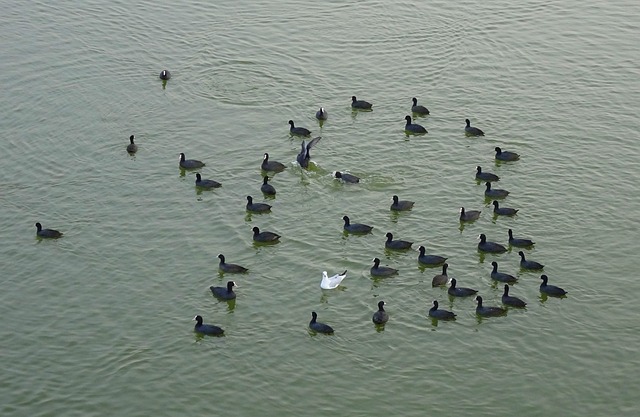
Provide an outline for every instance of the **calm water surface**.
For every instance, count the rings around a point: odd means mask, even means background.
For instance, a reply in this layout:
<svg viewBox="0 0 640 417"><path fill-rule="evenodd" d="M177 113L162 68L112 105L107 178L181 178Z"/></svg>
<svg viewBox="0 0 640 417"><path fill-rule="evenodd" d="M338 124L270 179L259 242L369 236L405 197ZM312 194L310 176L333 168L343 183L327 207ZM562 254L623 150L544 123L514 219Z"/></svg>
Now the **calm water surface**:
<svg viewBox="0 0 640 417"><path fill-rule="evenodd" d="M0 303L1 416L180 415L423 415L637 416L636 375L639 371L637 314L638 158L636 109L640 107L639 3L635 2L522 2L236 1L219 3L66 1L0 4L0 68L3 73L0 127L2 148L0 199L2 287ZM478 319L473 299L452 299L429 282L441 269L419 267L415 251L395 253L384 250L385 232L448 257L449 272L462 286L476 287L487 305L499 305L503 287L489 278L491 260L520 279L510 292L529 302L526 311L511 310L502 318ZM542 262L551 282L570 291L566 299L540 297L538 273L519 270L517 249L500 255L479 255L476 246L478 233L505 244L508 229L537 241L526 257ZM249 215L244 208L247 194L262 202L260 164L264 151L289 167L270 181L278 189L271 214ZM502 177L495 186L512 192L502 205L521 209L516 217L495 219L474 175L476 164ZM249 267L249 274L232 277L239 285L236 303L216 302L208 288L231 279L218 273L216 254L223 252L229 261ZM322 137L306 172L294 163L302 140L288 136L288 119ZM178 153L207 162L201 175L224 183L221 189L200 192L194 188L194 173L178 170ZM414 96L432 112L416 120L430 131L427 135L407 137L402 128ZM224 338L195 336L191 318L197 314L227 330ZM454 323L433 323L426 314L434 299L459 315ZM253 225L283 235L281 244L257 247L250 239ZM334 336L309 335L307 326L312 309L337 330ZM373 256L401 271L395 278L373 280L368 273ZM348 277L336 291L319 289L323 269L332 274L347 269ZM345 236L341 217L375 226L370 236ZM62 239L46 242L35 238L35 221L66 233ZM383 330L370 323L377 301L384 299L391 318ZM411 212L395 214L388 211L393 193L417 203ZM461 226L457 219L459 206L484 211L478 222ZM495 163L494 146L522 154L517 163ZM352 113L349 104L352 95L375 103L373 112ZM330 174L339 169L362 177L359 185L338 184ZM464 137L464 118L487 133L483 138ZM124 151L131 133L140 147L135 157ZM321 127L313 116L322 105L331 116ZM174 75L164 87L157 74L166 67Z"/></svg>

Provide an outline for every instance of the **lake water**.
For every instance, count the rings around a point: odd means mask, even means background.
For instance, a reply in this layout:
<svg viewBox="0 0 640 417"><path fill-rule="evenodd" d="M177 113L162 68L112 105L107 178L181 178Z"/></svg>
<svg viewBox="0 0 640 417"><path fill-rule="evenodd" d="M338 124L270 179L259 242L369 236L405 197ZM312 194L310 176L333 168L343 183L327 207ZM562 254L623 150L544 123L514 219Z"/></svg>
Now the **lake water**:
<svg viewBox="0 0 640 417"><path fill-rule="evenodd" d="M561 2L331 1L138 2L65 0L50 4L1 2L0 32L2 180L0 191L2 290L0 294L1 416L199 415L420 416L428 415L637 416L636 378L640 365L636 294L640 291L637 268L639 209L638 140L640 3L632 1ZM505 317L478 319L473 298L450 299L444 288L431 288L431 279L441 269L420 267L416 251L394 253L383 248L386 232L448 258L449 272L461 285L478 289L486 305L499 305L503 287L489 278L492 260L519 279L510 292L528 301L526 310L510 309ZM496 256L477 253L477 235L506 244L508 229L537 243L525 255L543 263L550 282L569 291L567 299L541 297L539 272L520 271L517 248ZM521 210L514 218L495 218L474 173L477 165L502 177L494 186L512 192L501 204ZM312 168L303 171L294 161L302 140L289 136L289 118L323 138L312 151ZM206 192L194 188L194 172L178 170L178 153L207 162L199 172L222 183L222 188ZM279 192L274 200L262 197L260 163L265 152L288 167L270 180ZM432 112L415 120L429 130L428 135L406 137L403 127L414 96ZM201 337L192 332L196 313L225 329L225 337ZM236 302L214 300L208 288L231 279L238 284ZM255 246L250 238L254 225L283 235L278 245ZM374 256L401 271L396 277L373 280L368 272ZM358 236L342 234L342 216L375 226L372 235ZM458 315L456 322L432 322L426 314L434 299ZM251 269L247 275L220 275L217 253ZM336 329L333 337L308 333L311 310ZM346 269L349 275L336 291L319 289L323 269L331 275ZM384 300L391 320L381 330L370 321L379 300ZM246 195L274 205L270 214L247 214ZM36 239L36 221L65 233L58 241ZM389 210L392 195L417 202L411 212L394 213ZM494 146L520 153L520 162L495 163ZM361 176L359 185L341 184L331 177L335 169ZM459 207L483 212L478 221L460 226ZM372 112L351 112L351 95L374 103ZM465 137L464 118L486 131L484 138ZM132 157L125 150L130 134L135 134L139 151ZM321 127L313 116L322 105L330 117ZM157 74L167 68L174 75L164 86Z"/></svg>

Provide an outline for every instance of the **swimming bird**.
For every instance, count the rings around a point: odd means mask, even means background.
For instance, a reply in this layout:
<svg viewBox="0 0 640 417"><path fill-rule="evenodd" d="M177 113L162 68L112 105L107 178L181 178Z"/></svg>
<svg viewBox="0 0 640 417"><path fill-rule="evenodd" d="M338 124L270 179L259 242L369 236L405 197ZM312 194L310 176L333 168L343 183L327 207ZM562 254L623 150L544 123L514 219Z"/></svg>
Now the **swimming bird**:
<svg viewBox="0 0 640 417"><path fill-rule="evenodd" d="M486 188L484 193L485 197L490 198L504 198L508 196L509 195L509 191L502 189L492 189L491 182L485 182Z"/></svg>
<svg viewBox="0 0 640 417"><path fill-rule="evenodd" d="M469 136L484 136L484 132L480 129L476 127L472 127L470 124L470 120L469 119L465 119L466 125L465 130L465 134Z"/></svg>
<svg viewBox="0 0 640 417"><path fill-rule="evenodd" d="M511 275L506 273L498 272L498 263L494 260L491 264L493 268L491 274L490 273L491 278L495 280L496 281L509 283L513 283L517 281L517 278Z"/></svg>
<svg viewBox="0 0 640 417"><path fill-rule="evenodd" d="M526 260L525 255L523 251L519 251L518 254L519 254L521 259L520 261L520 265L523 269L534 270L540 270L544 268L544 265L539 263L539 262L534 261Z"/></svg>
<svg viewBox="0 0 640 417"><path fill-rule="evenodd" d="M253 240L257 242L268 243L278 242L281 236L275 233L268 231L260 232L259 228L256 226L252 228L253 232Z"/></svg>
<svg viewBox="0 0 640 417"><path fill-rule="evenodd" d="M283 171L286 167L285 165L277 161L269 161L269 154L265 153L263 157L263 160L261 165L261 169L265 171L268 171L279 172Z"/></svg>
<svg viewBox="0 0 640 417"><path fill-rule="evenodd" d="M294 122L293 120L289 120L288 122L290 126L290 134L298 136L309 136L311 133L311 131L303 127L295 127Z"/></svg>
<svg viewBox="0 0 640 417"><path fill-rule="evenodd" d="M247 198L246 210L250 212L259 213L263 213L268 212L270 211L272 206L268 204L264 203L254 203L252 197L247 195L246 200Z"/></svg>
<svg viewBox="0 0 640 417"><path fill-rule="evenodd" d="M429 255L425 254L426 250L425 246L420 245L418 248L419 253L418 260L419 263L426 265L434 266L439 265L445 262L447 258L437 255Z"/></svg>
<svg viewBox="0 0 640 417"><path fill-rule="evenodd" d="M547 275L542 274L540 278L543 282L540 285L540 292L544 293L551 296L561 297L566 295L568 293L563 288L548 284L548 279Z"/></svg>
<svg viewBox="0 0 640 417"><path fill-rule="evenodd" d="M384 310L384 305L387 304L383 301L379 301L378 304L378 310L373 314L372 319L373 323L379 325L385 324L389 319L389 317L388 313Z"/></svg>
<svg viewBox="0 0 640 417"><path fill-rule="evenodd" d="M350 223L349 217L345 215L342 219L343 219L344 223L343 229L349 233L360 234L364 234L372 232L373 227L365 224L357 223Z"/></svg>
<svg viewBox="0 0 640 417"><path fill-rule="evenodd" d="M385 248L393 250L403 250L410 249L413 243L413 242L406 241L402 240L393 240L393 235L390 231L385 235L387 239L385 242Z"/></svg>
<svg viewBox="0 0 640 417"><path fill-rule="evenodd" d="M53 229L43 229L41 223L37 222L35 225L37 229L36 233L38 237L45 238L59 238L63 236L63 233Z"/></svg>
<svg viewBox="0 0 640 417"><path fill-rule="evenodd" d="M445 285L449 282L449 278L447 274L447 270L449 265L445 262L442 266L442 273L434 276L432 280L432 287L441 286Z"/></svg>
<svg viewBox="0 0 640 417"><path fill-rule="evenodd" d="M134 135L130 135L130 144L128 144L126 149L128 153L133 153L137 152L138 148L136 144L134 142Z"/></svg>
<svg viewBox="0 0 640 417"><path fill-rule="evenodd" d="M265 175L264 177L263 175L263 183L261 186L261 190L263 194L268 195L275 196L276 194L276 189L272 185L268 183L269 177Z"/></svg>
<svg viewBox="0 0 640 417"><path fill-rule="evenodd" d="M226 287L221 287L211 286L209 287L212 293L216 298L227 301L235 299L236 295L232 288L236 285L234 281L228 281Z"/></svg>
<svg viewBox="0 0 640 417"><path fill-rule="evenodd" d="M196 323L194 327L194 331L201 334L218 336L223 335L224 331L223 329L217 326L208 324L203 324L203 319L201 315L197 315L192 319L196 321Z"/></svg>
<svg viewBox="0 0 640 417"><path fill-rule="evenodd" d="M185 155L184 153L180 153L180 157L179 162L180 167L184 169L197 169L202 167L206 164L198 160L192 159L185 159Z"/></svg>
<svg viewBox="0 0 640 417"><path fill-rule="evenodd" d="M449 295L456 297L462 297L471 296L477 293L477 290L471 288L463 287L457 287L457 282L455 278L451 278L450 282L450 286L447 291Z"/></svg>
<svg viewBox="0 0 640 417"><path fill-rule="evenodd" d="M476 299L477 302L476 313L481 316L486 317L491 317L500 316L506 314L506 309L500 307L494 306L483 306L483 300L481 296L477 296Z"/></svg>
<svg viewBox="0 0 640 417"><path fill-rule="evenodd" d="M499 176L495 174L488 172L483 172L481 166L477 166L476 168L476 172L475 177L477 180L487 181L488 182L492 182L499 181Z"/></svg>
<svg viewBox="0 0 640 417"><path fill-rule="evenodd" d="M321 137L316 137L307 143L303 140L301 146L301 150L297 156L296 160L302 168L307 168L309 164L310 158L310 150L316 143L320 141Z"/></svg>
<svg viewBox="0 0 640 417"><path fill-rule="evenodd" d="M494 253L502 253L508 250L502 245L495 242L487 241L485 234L480 234L479 237L480 241L478 244L478 250L485 252Z"/></svg>
<svg viewBox="0 0 640 417"><path fill-rule="evenodd" d="M508 229L508 235L509 237L508 241L509 245L519 247L529 247L535 244L531 239L523 238L514 238L513 235L512 229Z"/></svg>
<svg viewBox="0 0 640 417"><path fill-rule="evenodd" d="M509 294L509 285L505 283L504 288L504 292L501 298L502 303L508 306L522 308L526 307L526 302L517 297L511 296Z"/></svg>
<svg viewBox="0 0 640 417"><path fill-rule="evenodd" d="M339 171L334 171L333 175L334 175L335 178L340 179L344 182L349 183L359 183L360 179L360 178L354 175L348 173L344 173Z"/></svg>
<svg viewBox="0 0 640 417"><path fill-rule="evenodd" d="M362 100L358 100L357 101L356 96L352 96L352 100L351 107L354 109L367 110L371 110L372 108L372 104L366 101Z"/></svg>
<svg viewBox="0 0 640 417"><path fill-rule="evenodd" d="M160 73L159 77L161 80L165 80L165 81L170 79L171 77L171 73L167 70L162 70Z"/></svg>
<svg viewBox="0 0 640 417"><path fill-rule="evenodd" d="M478 219L482 211L474 210L465 211L464 207L460 207L460 214L459 218L461 222L469 222L474 221Z"/></svg>
<svg viewBox="0 0 640 417"><path fill-rule="evenodd" d="M309 328L314 331L318 333L328 334L332 334L334 333L334 329L330 326L326 324L319 322L317 322L317 314L314 310L312 313L312 318L310 322L309 323Z"/></svg>
<svg viewBox="0 0 640 417"><path fill-rule="evenodd" d="M242 266L236 264L228 263L225 262L225 256L222 254L218 254L219 262L219 268L222 272L229 273L244 273L248 271L248 269Z"/></svg>
<svg viewBox="0 0 640 417"><path fill-rule="evenodd" d="M415 203L413 201L403 200L399 200L399 197L396 195L392 196L393 202L390 207L390 210L397 211L404 211L411 210Z"/></svg>
<svg viewBox="0 0 640 417"><path fill-rule="evenodd" d="M417 104L417 98L413 96L412 100L413 104L411 108L412 113L413 113L421 115L428 115L430 114L429 110L425 107Z"/></svg>
<svg viewBox="0 0 640 417"><path fill-rule="evenodd" d="M499 215L510 216L516 215L519 210L517 209L506 207L499 207L499 202L495 200L492 203L494 207L493 211L495 215Z"/></svg>
<svg viewBox="0 0 640 417"><path fill-rule="evenodd" d="M429 310L429 316L436 319L441 320L455 320L456 314L450 311L442 309L439 309L439 304L437 300L433 300L433 306Z"/></svg>
<svg viewBox="0 0 640 417"><path fill-rule="evenodd" d="M201 174L196 172L196 176L195 185L197 187L208 189L221 187L221 183L218 182L214 180L208 179L202 179Z"/></svg>
<svg viewBox="0 0 640 417"><path fill-rule="evenodd" d="M497 160L504 161L515 161L519 159L521 157L517 153L509 151L504 151L499 147L495 147L494 149L496 153L495 155L495 159Z"/></svg>
<svg viewBox="0 0 640 417"><path fill-rule="evenodd" d="M405 127L405 132L421 134L422 133L428 133L427 131L422 125L413 123L412 122L411 116L407 115L405 118L406 122Z"/></svg>
<svg viewBox="0 0 640 417"><path fill-rule="evenodd" d="M327 271L322 271L322 278L320 286L323 289L334 289L338 287L342 281L346 278L347 270L342 273L338 273L330 277L328 276Z"/></svg>
<svg viewBox="0 0 640 417"><path fill-rule="evenodd" d="M317 119L321 121L327 120L328 116L328 114L324 108L323 107L319 107L321 108L316 112L315 116L316 118Z"/></svg>
<svg viewBox="0 0 640 417"><path fill-rule="evenodd" d="M376 257L373 259L374 265L370 269L370 275L378 277L385 277L393 275L398 273L397 269L386 266L380 266L380 259Z"/></svg>

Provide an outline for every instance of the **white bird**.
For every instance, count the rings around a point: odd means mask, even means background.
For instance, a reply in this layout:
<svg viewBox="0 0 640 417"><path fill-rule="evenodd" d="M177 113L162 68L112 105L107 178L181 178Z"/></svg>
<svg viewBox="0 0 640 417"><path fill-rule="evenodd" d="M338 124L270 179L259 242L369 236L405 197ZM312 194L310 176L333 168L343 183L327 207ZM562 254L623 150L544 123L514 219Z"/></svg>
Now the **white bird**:
<svg viewBox="0 0 640 417"><path fill-rule="evenodd" d="M323 277L320 286L323 289L334 289L340 285L340 284L346 276L347 271L346 270L341 274L336 274L330 277L328 276L327 271L323 271Z"/></svg>

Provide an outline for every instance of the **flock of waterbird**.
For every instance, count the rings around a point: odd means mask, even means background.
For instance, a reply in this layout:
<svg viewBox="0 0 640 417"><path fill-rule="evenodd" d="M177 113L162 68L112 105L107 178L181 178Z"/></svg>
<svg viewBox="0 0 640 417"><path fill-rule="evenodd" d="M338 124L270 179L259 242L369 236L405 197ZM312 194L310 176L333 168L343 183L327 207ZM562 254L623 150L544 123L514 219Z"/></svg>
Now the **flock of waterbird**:
<svg viewBox="0 0 640 417"><path fill-rule="evenodd" d="M477 304L475 312L480 317L505 316L508 308L526 308L526 301L509 294L510 286L518 280L515 276L498 271L498 263L493 260L490 275L493 280L504 284L504 291L501 300L504 307L483 305L483 300L476 289L458 286L457 280L447 275L448 264L446 257L426 253L425 246L419 246L417 260L420 265L431 267L442 266L442 273L433 276L432 287L442 287L449 285L447 292L451 298L475 296ZM485 182L485 197L492 200L494 216L516 216L518 209L500 206L499 200L504 199L510 194L508 190L493 188L492 184L500 179L496 174L484 171L477 165L475 177L478 182ZM261 168L263 172L263 181L260 189L264 196L274 197L277 191L269 181L273 175L286 169L286 165L269 159L269 153L264 153ZM308 168L311 159L310 151L322 138L316 137L308 141L303 140L296 161L303 168ZM210 286L212 296L224 301L236 300L235 281L230 281L224 287ZM508 251L507 247L497 242L488 241L485 234L479 234L478 252L500 254ZM372 233L373 226L360 223L352 223L348 215L343 215L343 229L345 233L362 235ZM398 269L380 264L380 259L376 257L370 270L371 277L377 279L394 276L399 273ZM252 239L258 244L277 244L282 236L270 231L262 231L254 225ZM204 323L201 315L196 315L194 331L200 334L220 336L224 334L224 330L218 326ZM324 290L336 289L347 276L347 271L330 276L323 270L320 287ZM387 232L384 247L392 251L406 251L412 249L413 242L393 238L393 233ZM565 297L567 293L563 288L548 284L548 276L543 274L539 277L542 281L539 288L541 294L556 297ZM439 308L439 302L435 299L427 315L434 320L456 320L455 312ZM223 254L219 254L219 270L224 274L241 274L249 271L247 267L227 262ZM314 333L333 334L334 330L331 326L317 321L317 313L312 311L308 328ZM272 206L266 203L257 202L249 195L246 199L246 211L253 213L269 213ZM523 249L530 249L535 243L529 238L514 238L512 229L508 229L508 246ZM394 194L389 209L396 212L412 210L416 202L401 199ZM182 170L197 170L205 166L204 162L194 159L187 159L184 153L180 153L179 166ZM385 302L380 300L372 318L374 324L382 327L389 319L389 314L384 310ZM523 250L519 250L521 270L540 271L545 267L538 262L527 259ZM219 188L223 184L211 179L203 179L199 171L195 176L195 186L204 190ZM38 238L58 239L64 235L61 231L44 228L38 221L36 234ZM516 162L520 157L517 153L503 150L495 146L495 161ZM422 135L428 133L424 127L413 122L411 116L407 114L405 128L407 134ZM461 223L473 222L480 218L481 210L466 210L461 206L459 217ZM351 107L353 111L372 111L373 104L352 96ZM361 180L356 175L334 170L332 176L346 183L356 184ZM293 120L289 120L291 136L311 137L311 130L296 125ZM418 104L414 96L411 111L416 116L425 116L431 114L427 108ZM484 136L484 131L471 125L470 119L466 119L465 134L469 136ZM322 107L314 114L321 126L328 118L328 112ZM131 135L126 150L132 155L138 150L134 135ZM164 70L159 74L164 86L171 77L170 71Z"/></svg>

